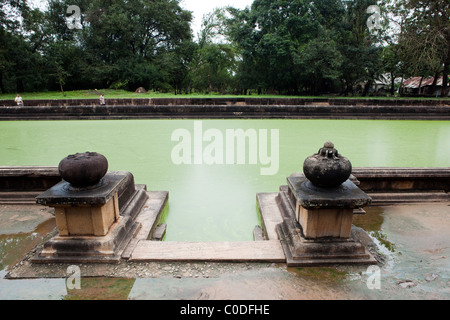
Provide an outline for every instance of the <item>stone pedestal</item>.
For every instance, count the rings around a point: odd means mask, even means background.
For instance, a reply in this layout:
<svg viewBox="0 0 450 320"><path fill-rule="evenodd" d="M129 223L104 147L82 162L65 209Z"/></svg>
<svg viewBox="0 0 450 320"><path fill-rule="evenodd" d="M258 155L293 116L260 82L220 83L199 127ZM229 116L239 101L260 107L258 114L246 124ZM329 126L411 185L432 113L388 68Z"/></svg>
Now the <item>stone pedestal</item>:
<svg viewBox="0 0 450 320"><path fill-rule="evenodd" d="M109 199L104 205L98 206L86 206L82 204L71 206L55 206L55 213L56 223L60 236L105 236L109 231L112 225L119 219L118 196L116 192L112 199Z"/></svg>
<svg viewBox="0 0 450 320"><path fill-rule="evenodd" d="M372 264L377 263L373 257L358 240L352 229L352 220L354 211L363 212L360 208L370 204L372 199L357 187L354 183L349 180L334 188L323 188L315 186L303 175L287 177L288 188L280 190L277 200L284 221L277 226L277 232L285 253L288 266L306 266L334 264Z"/></svg>
<svg viewBox="0 0 450 320"><path fill-rule="evenodd" d="M329 237L342 238L350 238L353 214L353 209L318 209L320 208L307 209L303 207L300 207L300 211L297 219L302 227L304 237L308 239L316 239Z"/></svg>
<svg viewBox="0 0 450 320"><path fill-rule="evenodd" d="M324 188L315 186L303 175L299 176L292 176L287 178L289 196L295 201L296 209L296 220L301 224L304 238L314 239L326 237L349 238L351 230L353 211L371 203L371 198L361 190L352 182L349 179L337 187L331 188Z"/></svg>
<svg viewBox="0 0 450 320"><path fill-rule="evenodd" d="M47 242L41 252L36 255L33 262L119 262L122 252L131 238L140 228L140 224L134 220L148 198L145 187L135 185L133 176L130 172L108 172L96 185L82 188L78 188L67 182L62 181L36 198L37 203L55 208L55 215L58 234Z"/></svg>

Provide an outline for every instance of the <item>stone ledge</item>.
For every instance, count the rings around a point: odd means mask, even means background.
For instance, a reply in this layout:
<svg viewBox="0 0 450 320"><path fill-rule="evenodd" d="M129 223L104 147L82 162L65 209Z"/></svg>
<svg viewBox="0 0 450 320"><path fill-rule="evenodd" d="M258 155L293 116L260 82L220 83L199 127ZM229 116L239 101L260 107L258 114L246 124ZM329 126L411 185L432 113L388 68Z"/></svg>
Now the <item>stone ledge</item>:
<svg viewBox="0 0 450 320"><path fill-rule="evenodd" d="M355 179L352 181L373 198L373 204L380 205L378 204L401 202L402 195L410 201L428 202L445 201L450 201L450 168L418 168L396 167L355 167L352 172ZM51 187L61 181L57 167L23 166L18 166L10 167L4 166L0 168L0 203L5 204L26 204L35 203L35 197ZM386 194L392 194L392 197L387 202ZM418 197L411 196L407 194L416 194Z"/></svg>
<svg viewBox="0 0 450 320"><path fill-rule="evenodd" d="M123 105L123 106L136 105L161 106L180 105L184 106L189 105L214 105L218 106L247 105L374 105L383 106L381 105L396 106L420 105L429 106L450 106L450 100L440 99L397 99L393 98L389 99L377 99L345 98L288 98L240 97L222 97L200 98L187 97L173 98L141 98L137 93L136 98L106 98L106 102L108 106ZM37 99L24 101L24 106L75 106L86 105L99 106L99 97L87 99ZM0 100L0 106L11 106L16 107L16 103L12 100L3 100Z"/></svg>
<svg viewBox="0 0 450 320"><path fill-rule="evenodd" d="M207 104L196 105L186 104L154 105L108 105L104 106L94 105L74 105L70 106L58 105L14 107L10 106L0 106L0 120L93 120L136 119L262 119L368 119L391 120L450 120L450 107L443 105L372 105L368 104L362 105L349 105L344 104L334 105L312 104L283 104L281 100L279 104L251 104L246 105L234 104L227 105Z"/></svg>
<svg viewBox="0 0 450 320"><path fill-rule="evenodd" d="M193 262L197 261L220 262L285 262L285 257L280 242L276 240L269 241L227 242L161 242L157 241L141 240L134 249L129 260L133 262L149 262L156 261L179 262Z"/></svg>

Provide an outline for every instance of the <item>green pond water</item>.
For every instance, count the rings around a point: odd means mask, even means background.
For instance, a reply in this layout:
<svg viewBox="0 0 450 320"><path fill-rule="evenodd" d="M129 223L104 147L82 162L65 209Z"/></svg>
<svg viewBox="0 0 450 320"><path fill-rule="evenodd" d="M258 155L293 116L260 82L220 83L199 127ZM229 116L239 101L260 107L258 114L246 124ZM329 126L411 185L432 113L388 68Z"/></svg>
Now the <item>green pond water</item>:
<svg viewBox="0 0 450 320"><path fill-rule="evenodd" d="M169 191L169 205L164 214L164 221L168 226L165 241L247 241L253 239L252 229L260 223L255 196L260 192L277 192L280 185L286 184L286 177L295 172L301 172L304 159L315 152L328 140L334 142L335 148L352 162L353 167L450 167L450 121L391 121L369 120L102 120L95 121L0 121L0 166L57 166L63 157L79 152L94 151L107 156L110 170L122 170L131 172L135 178L135 183L147 185L148 190ZM230 138L233 133L237 134L247 132L246 144L242 146Z"/></svg>

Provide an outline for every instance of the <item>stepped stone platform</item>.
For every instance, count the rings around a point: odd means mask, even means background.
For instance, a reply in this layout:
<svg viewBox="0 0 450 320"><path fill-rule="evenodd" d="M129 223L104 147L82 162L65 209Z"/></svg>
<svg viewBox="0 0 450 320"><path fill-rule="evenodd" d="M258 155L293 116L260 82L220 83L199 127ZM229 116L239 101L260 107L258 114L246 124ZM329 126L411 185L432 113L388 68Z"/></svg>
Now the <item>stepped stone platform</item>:
<svg viewBox="0 0 450 320"><path fill-rule="evenodd" d="M153 236L157 233L163 234L162 226L158 225L159 216L163 210L168 198L168 191L147 191L148 199L135 220L141 225L121 253L120 264L163 262L171 263L186 262L196 263L205 261L231 263L244 261L248 262L285 263L286 259L277 232L277 227L283 220L276 197L281 193L257 193L256 200L261 216L262 235L253 241L243 242L161 242ZM374 199L371 205L386 205L405 204L407 199L410 203L429 202L449 202L450 168L354 168L351 180ZM26 203L60 179L55 168L47 167L2 167L0 171L0 195L3 200L15 192L19 192L27 196L15 198L16 204L22 201ZM44 264L37 264L30 262L32 256L39 248L39 244L25 262L14 268L18 277L38 277L47 266ZM32 186L31 190L25 190L20 186ZM285 186L281 186L279 191L283 191ZM37 210L41 207L36 206Z"/></svg>
<svg viewBox="0 0 450 320"><path fill-rule="evenodd" d="M107 99L107 105L99 105L98 99L32 100L25 101L23 107L17 107L11 100L0 100L0 120L80 120L103 119L166 119L170 118L205 119L336 119L425 120L450 120L450 100L432 100L371 99L271 98L173 98L169 99L161 98L137 98L135 99Z"/></svg>

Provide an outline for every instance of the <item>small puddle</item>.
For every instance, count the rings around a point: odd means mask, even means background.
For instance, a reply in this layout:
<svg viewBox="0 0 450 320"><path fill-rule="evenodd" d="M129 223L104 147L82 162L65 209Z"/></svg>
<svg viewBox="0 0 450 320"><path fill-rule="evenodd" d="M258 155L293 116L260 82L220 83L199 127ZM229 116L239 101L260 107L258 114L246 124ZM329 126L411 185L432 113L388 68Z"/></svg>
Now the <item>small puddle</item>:
<svg viewBox="0 0 450 320"><path fill-rule="evenodd" d="M377 245L379 249L380 253L386 255L395 252L395 244L388 240L388 236L382 227L384 222L385 207L374 207L363 208L367 213L360 215L353 215L353 224L365 230Z"/></svg>
<svg viewBox="0 0 450 320"><path fill-rule="evenodd" d="M36 210L36 206L0 206L0 271L17 263L31 250L48 234L56 227L55 220L50 210L46 208Z"/></svg>

